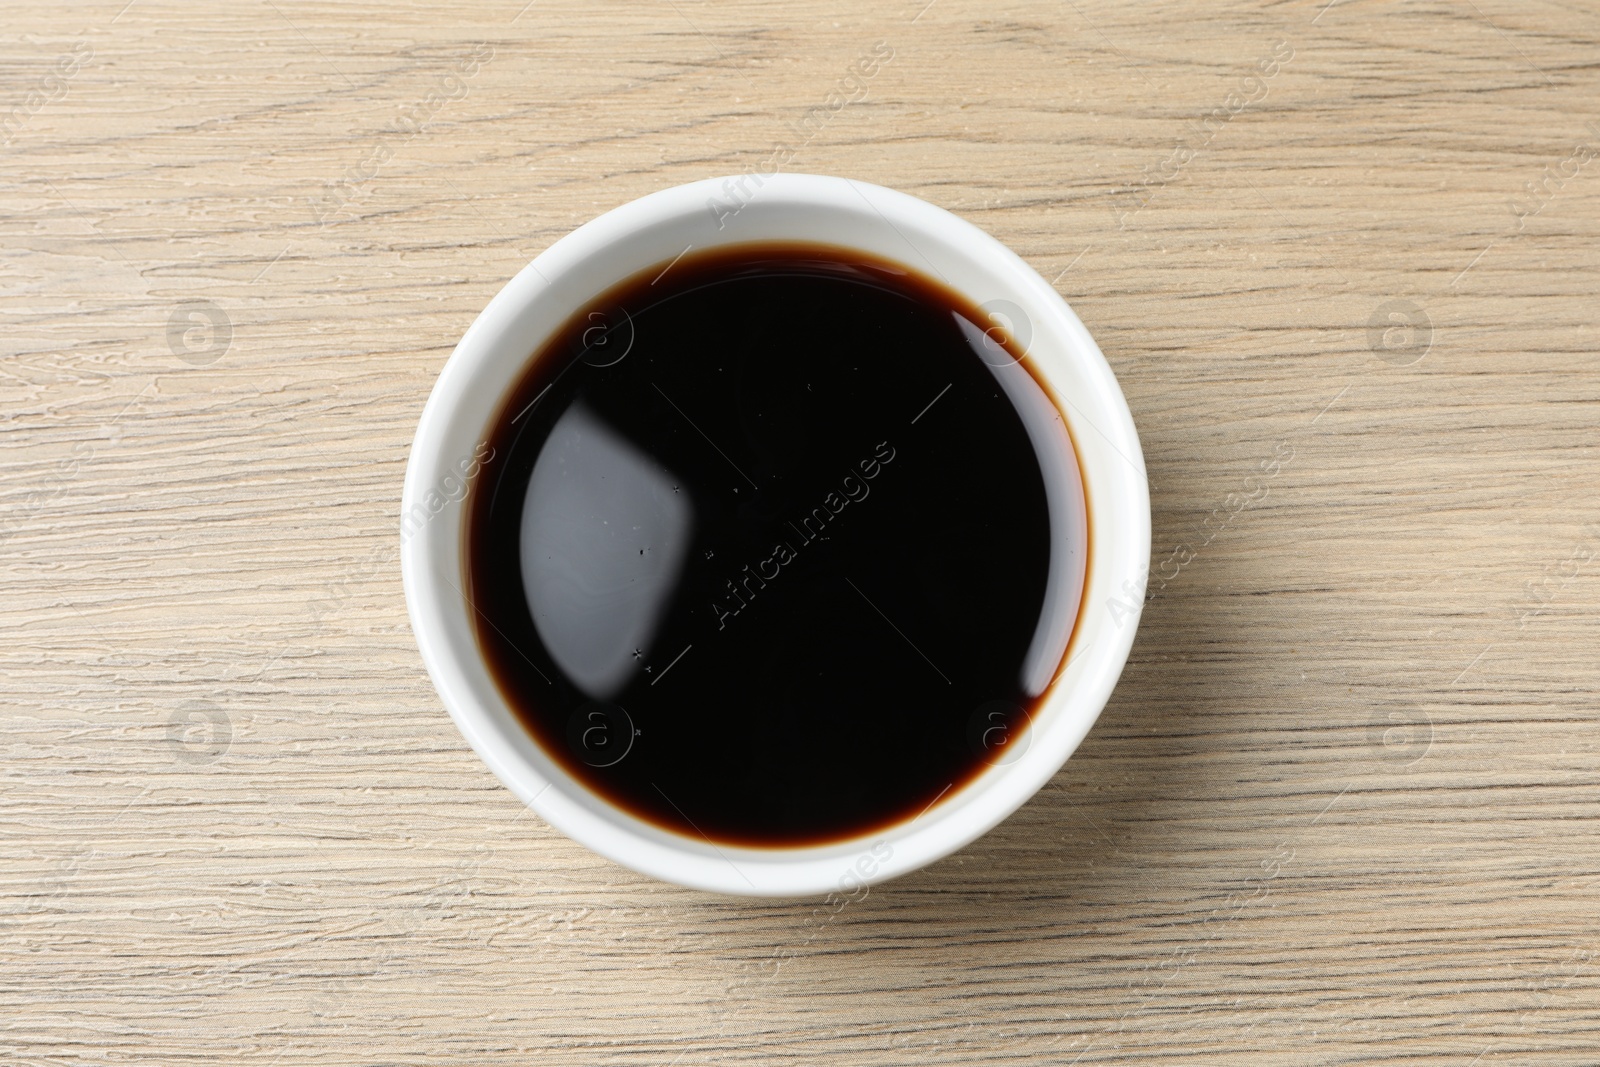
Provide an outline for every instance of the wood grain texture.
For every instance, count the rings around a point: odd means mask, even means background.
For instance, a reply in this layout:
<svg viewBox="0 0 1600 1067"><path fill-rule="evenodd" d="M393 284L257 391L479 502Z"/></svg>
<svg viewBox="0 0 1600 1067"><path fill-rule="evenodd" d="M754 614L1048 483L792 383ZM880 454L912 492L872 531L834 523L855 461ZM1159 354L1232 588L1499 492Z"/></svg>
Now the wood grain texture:
<svg viewBox="0 0 1600 1067"><path fill-rule="evenodd" d="M0 1062L11 1064L1107 1064L1592 1064L1600 1060L1600 753L1595 706L1600 557L1596 299L1600 282L1600 4L1570 0L1040 2L572 3L493 0L468 15L436 4L114 1L9 5L0 41L0 660L6 682L0 732ZM468 749L432 692L409 631L395 552L403 461L433 378L474 314L531 255L594 214L670 184L755 167L879 40L895 51L864 92L803 142L794 169L850 175L921 195L985 227L1055 282L1099 340L1129 397L1153 479L1156 572L1133 660L1080 752L1028 806L963 852L846 906L725 900L652 882L591 855L525 813Z"/></svg>

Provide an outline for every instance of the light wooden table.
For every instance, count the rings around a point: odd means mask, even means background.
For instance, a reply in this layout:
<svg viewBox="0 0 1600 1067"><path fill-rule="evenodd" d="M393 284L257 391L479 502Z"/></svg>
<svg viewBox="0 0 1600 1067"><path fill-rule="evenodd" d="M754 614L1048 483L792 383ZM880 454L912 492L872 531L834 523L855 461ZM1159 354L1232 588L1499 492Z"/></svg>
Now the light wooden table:
<svg viewBox="0 0 1600 1067"><path fill-rule="evenodd" d="M1600 759L1595 696L1600 553L1596 298L1600 288L1600 6L1589 0L1116 5L1105 0L933 4L490 1L466 17L438 4L36 2L7 6L0 59L0 664L0 1064L445 1064L1593 1064L1600 1060ZM988 229L1055 282L1098 338L1129 396L1153 476L1156 580L1128 671L1088 742L1033 802L971 848L845 908L721 899L655 883L590 855L523 811L468 749L432 692L408 628L395 552L403 463L422 403L458 336L511 273L573 225L655 188L757 166L779 141L799 147L793 169L850 175L925 196ZM854 98L798 136L793 127L841 86ZM893 57L860 85L846 76L881 41Z"/></svg>

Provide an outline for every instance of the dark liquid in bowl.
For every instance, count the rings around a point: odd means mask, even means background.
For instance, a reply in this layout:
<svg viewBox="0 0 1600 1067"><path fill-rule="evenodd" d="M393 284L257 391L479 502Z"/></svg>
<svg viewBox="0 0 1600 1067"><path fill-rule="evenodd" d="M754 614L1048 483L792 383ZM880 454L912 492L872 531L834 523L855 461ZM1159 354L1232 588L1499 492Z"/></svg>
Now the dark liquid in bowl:
<svg viewBox="0 0 1600 1067"><path fill-rule="evenodd" d="M500 411L468 500L465 575L481 650L502 693L543 749L595 792L644 820L700 840L771 847L839 841L915 817L991 766L1019 755L1032 709L1059 668L1078 609L1086 556L1081 485L1066 429L1002 321L941 285L893 263L822 246L755 244L685 257L620 285L574 317L532 360Z"/></svg>

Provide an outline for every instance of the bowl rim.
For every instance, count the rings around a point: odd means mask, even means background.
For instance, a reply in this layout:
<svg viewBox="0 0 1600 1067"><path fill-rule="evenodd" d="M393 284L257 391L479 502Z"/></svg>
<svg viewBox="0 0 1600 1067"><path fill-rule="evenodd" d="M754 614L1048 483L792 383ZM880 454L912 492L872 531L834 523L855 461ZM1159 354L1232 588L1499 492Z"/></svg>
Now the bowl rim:
<svg viewBox="0 0 1600 1067"><path fill-rule="evenodd" d="M658 191L608 211L559 239L514 276L478 315L445 363L420 418L408 461L401 505L401 566L408 613L424 664L446 708L469 743L501 781L551 825L582 845L633 870L688 887L742 896L795 897L860 889L910 872L960 849L1001 822L1036 793L1065 763L1102 711L1132 648L1151 552L1148 484L1136 427L1110 366L1083 324L1058 292L1009 248L967 221L914 196L852 179L808 173L715 177ZM628 275L612 269L593 276L599 260L640 259L634 272L671 258L658 255L687 231L709 233L712 246L774 240L773 230L793 229L797 241L825 224L875 236L826 241L885 257L884 242L900 239L905 254L886 256L921 274L966 271L990 282L1027 315L1039 344L1028 353L1072 434L1088 506L1091 545L1078 618L1065 660L1039 704L1022 757L984 772L916 817L861 837L819 846L753 849L698 841L649 825L590 792L547 757L506 708L474 647L465 595L447 576L460 574L460 499L433 506L452 473L462 471L459 455L476 411L497 410L500 399L474 391L484 377L512 378L553 330L590 299ZM945 282L980 305L986 294Z"/></svg>

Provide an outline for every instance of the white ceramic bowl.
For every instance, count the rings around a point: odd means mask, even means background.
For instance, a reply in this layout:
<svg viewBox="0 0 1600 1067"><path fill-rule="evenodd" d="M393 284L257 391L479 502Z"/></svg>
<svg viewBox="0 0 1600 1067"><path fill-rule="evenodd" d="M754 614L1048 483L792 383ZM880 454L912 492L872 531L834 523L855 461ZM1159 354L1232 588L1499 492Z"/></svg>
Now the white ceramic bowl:
<svg viewBox="0 0 1600 1067"><path fill-rule="evenodd" d="M550 824L598 853L643 873L690 887L740 895L793 896L850 891L912 871L966 845L1008 816L1048 781L1080 743L1108 699L1132 645L1149 562L1150 518L1142 452L1128 408L1108 364L1082 323L1049 284L1006 247L960 218L914 197L854 180L810 175L748 175L687 184L650 195L608 212L556 242L509 282L471 325L444 368L421 417L408 465L402 503L402 569L410 617L428 673L460 730L496 775ZM1002 316L1067 419L1088 499L1090 549L1083 603L1065 667L1043 697L1014 753L912 820L863 838L818 847L767 849L713 845L647 824L592 794L545 753L508 708L479 656L462 588L463 507L480 449L503 398L534 352L573 312L620 280L693 249L771 240L802 240L862 249L940 280Z"/></svg>

